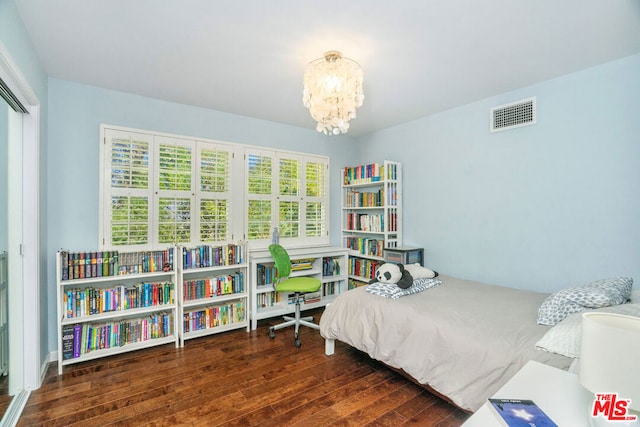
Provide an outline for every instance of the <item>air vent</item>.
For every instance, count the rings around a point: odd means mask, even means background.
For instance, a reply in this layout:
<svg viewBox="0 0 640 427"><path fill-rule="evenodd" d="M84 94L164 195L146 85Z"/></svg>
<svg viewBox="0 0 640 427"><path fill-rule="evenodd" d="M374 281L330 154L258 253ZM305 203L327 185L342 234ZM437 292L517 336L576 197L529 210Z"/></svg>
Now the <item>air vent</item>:
<svg viewBox="0 0 640 427"><path fill-rule="evenodd" d="M536 123L536 97L527 99L504 105L496 107L490 109L490 131L494 132L532 125Z"/></svg>

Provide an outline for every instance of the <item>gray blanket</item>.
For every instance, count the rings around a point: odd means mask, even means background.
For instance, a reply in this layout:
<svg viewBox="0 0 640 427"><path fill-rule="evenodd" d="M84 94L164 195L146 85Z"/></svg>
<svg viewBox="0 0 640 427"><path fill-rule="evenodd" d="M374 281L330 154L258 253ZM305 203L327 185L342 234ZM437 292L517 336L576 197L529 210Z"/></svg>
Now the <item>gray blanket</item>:
<svg viewBox="0 0 640 427"><path fill-rule="evenodd" d="M461 408L475 411L530 359L564 369L568 368L573 359L535 349L535 344L550 327L536 324L537 310L548 294L512 289L439 275L442 284L422 292L396 299L384 298L369 293L362 287L343 293L325 309L320 322L320 333L326 339L337 339L367 353L373 358L395 368L402 369L420 383L427 385L449 398Z"/></svg>

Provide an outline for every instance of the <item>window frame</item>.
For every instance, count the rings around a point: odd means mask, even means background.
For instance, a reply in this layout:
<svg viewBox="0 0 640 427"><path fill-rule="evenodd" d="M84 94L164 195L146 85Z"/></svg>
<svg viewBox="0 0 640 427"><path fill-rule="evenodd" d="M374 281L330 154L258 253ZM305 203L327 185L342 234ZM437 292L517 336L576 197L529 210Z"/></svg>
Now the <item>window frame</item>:
<svg viewBox="0 0 640 427"><path fill-rule="evenodd" d="M298 196L288 196L282 199L299 201L299 229L302 237L280 238L280 243L289 247L321 246L329 245L329 202L330 166L329 157L315 154L297 152L266 147L214 140L101 124L100 128L99 207L99 250L139 251L160 248L175 244L194 246L202 244L222 244L232 242L245 241L250 249L266 249L272 240L272 232L279 222L278 196L279 182L279 159L294 159L300 161L300 184ZM159 227L158 211L160 196L184 196L185 190L159 190L159 159L160 141L177 143L190 146L191 150L190 233L190 242L159 243L158 231ZM136 136L149 143L148 188L143 190L111 188L111 141L107 141L111 135ZM126 245L116 245L112 243L111 212L112 196L119 194L135 194L144 194L148 199L148 239L146 244ZM272 159L271 195L260 195L261 200L269 202L271 207L270 232L267 238L250 240L248 235L249 195L248 183L249 173L247 155L259 153ZM324 204L324 234L316 237L306 237L306 204L309 199L306 194L306 166L309 162L322 164L325 168L324 183L324 197L311 198ZM223 194L202 191L200 187L202 150L228 151L228 191ZM200 213L201 200L227 200L228 231L227 239L216 241L200 241L201 226Z"/></svg>

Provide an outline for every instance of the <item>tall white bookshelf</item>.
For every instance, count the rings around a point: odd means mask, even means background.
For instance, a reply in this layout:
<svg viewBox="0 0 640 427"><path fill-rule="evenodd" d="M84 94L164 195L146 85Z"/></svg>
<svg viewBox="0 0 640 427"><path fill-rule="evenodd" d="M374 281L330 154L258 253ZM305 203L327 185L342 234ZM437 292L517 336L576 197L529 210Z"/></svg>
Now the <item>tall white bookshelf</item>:
<svg viewBox="0 0 640 427"><path fill-rule="evenodd" d="M349 250L349 262L348 266L349 288L360 286L369 282L373 277L377 268L384 260L384 249L402 246L402 165L398 162L386 160L383 162L342 168L342 223L341 227L342 245Z"/></svg>

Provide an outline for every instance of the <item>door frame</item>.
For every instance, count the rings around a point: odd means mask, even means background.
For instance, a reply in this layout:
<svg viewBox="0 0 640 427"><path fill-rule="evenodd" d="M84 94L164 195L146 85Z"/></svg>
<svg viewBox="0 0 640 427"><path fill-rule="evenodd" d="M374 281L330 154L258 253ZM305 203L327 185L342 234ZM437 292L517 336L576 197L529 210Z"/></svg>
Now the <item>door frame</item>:
<svg viewBox="0 0 640 427"><path fill-rule="evenodd" d="M10 167L8 182L20 183L9 197L9 205L14 200L22 207L14 210L14 215L20 215L21 225L13 234L9 234L8 253L15 261L10 260L9 275L12 268L18 269L17 277L21 276L22 282L20 287L9 283L9 355L9 392L15 395L3 419L14 417L17 422L30 391L38 388L41 384L40 321L40 211L39 194L40 120L40 102L2 42L0 42L0 77L28 111L28 114L22 114L21 132L15 132L14 135L20 135L17 140L9 140L9 151L18 163ZM15 116L10 116L10 126L20 126Z"/></svg>

